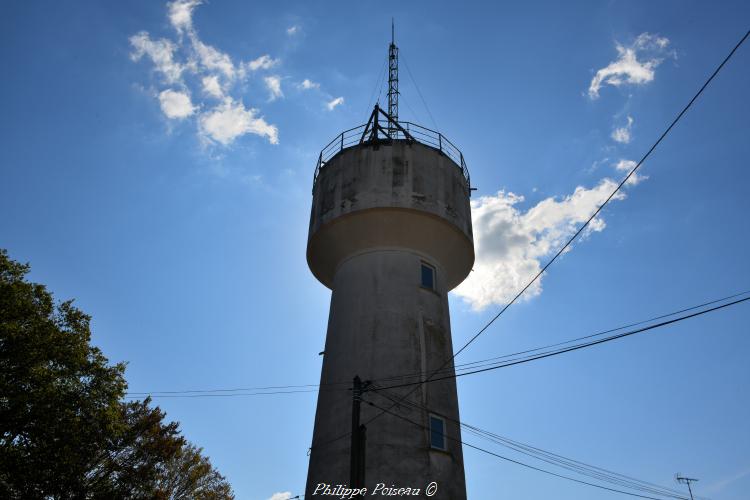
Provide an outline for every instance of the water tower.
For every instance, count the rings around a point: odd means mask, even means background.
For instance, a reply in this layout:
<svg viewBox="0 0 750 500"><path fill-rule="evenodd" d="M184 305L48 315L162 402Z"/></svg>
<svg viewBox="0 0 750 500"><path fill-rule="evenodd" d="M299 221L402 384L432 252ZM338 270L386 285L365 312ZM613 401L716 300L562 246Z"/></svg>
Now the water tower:
<svg viewBox="0 0 750 500"><path fill-rule="evenodd" d="M357 377L385 385L380 381L398 376L431 373L441 368L452 373L453 351L447 293L461 283L471 271L474 259L470 204L470 178L461 152L439 132L398 119L398 50L392 40L389 49L388 112L376 105L367 123L341 133L321 151L315 171L306 261L315 277L332 292L305 498L324 498L318 484L367 486L369 495L378 483L399 487L423 488L434 481L437 485L436 499L462 500L466 498L458 403L454 378L387 391L392 398L406 396L411 405L393 406L389 414L363 403L359 415L353 415L352 392L339 384ZM376 392L365 392L364 399L388 408L393 404ZM366 435L353 440L353 417L366 426Z"/></svg>

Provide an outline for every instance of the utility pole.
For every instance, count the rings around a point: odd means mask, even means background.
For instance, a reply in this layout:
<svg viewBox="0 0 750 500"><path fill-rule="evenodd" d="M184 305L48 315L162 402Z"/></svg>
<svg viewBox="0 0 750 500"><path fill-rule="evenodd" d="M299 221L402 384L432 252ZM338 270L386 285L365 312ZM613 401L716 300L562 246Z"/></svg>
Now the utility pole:
<svg viewBox="0 0 750 500"><path fill-rule="evenodd" d="M690 478L681 476L679 472L675 475L675 479L678 483L683 484L687 484L689 491L691 500L694 500L693 497L691 486L691 482L696 482L700 480L698 479Z"/></svg>
<svg viewBox="0 0 750 500"><path fill-rule="evenodd" d="M369 384L368 382L363 383L358 375L354 377L352 391L353 395L352 418L351 444L350 453L350 488L360 488L364 487L365 479L365 461L366 439L366 426L360 423L361 396Z"/></svg>

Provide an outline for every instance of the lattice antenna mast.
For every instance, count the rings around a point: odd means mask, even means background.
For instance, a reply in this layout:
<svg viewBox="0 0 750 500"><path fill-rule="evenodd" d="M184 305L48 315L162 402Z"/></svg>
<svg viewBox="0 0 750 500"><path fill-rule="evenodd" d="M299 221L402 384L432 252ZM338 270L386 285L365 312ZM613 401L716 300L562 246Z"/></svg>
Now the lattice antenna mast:
<svg viewBox="0 0 750 500"><path fill-rule="evenodd" d="M394 124L398 122L398 99L399 95L398 86L398 49L395 43L395 28L393 18L392 21L392 40L389 49L389 72L388 95L388 113L391 119L388 124L388 136L391 138L396 138L398 131Z"/></svg>

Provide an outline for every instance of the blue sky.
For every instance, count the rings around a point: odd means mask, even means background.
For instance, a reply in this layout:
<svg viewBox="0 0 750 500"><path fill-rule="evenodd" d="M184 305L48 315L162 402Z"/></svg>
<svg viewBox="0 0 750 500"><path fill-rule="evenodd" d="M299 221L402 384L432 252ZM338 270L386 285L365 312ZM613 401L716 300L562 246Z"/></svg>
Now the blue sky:
<svg viewBox="0 0 750 500"><path fill-rule="evenodd" d="M59 299L72 298L93 317L94 341L112 361L128 360L127 377L132 391L186 390L318 383L330 293L312 277L304 261L312 177L319 149L343 130L365 122L386 53L392 15L402 56L430 109L426 109L408 72L401 70L401 118L438 128L463 151L472 176L477 262L472 278L450 296L454 345L463 345L588 214L629 164L641 156L748 28L750 6L743 2L608 2L491 4L456 2L205 2L201 5L142 2L12 2L2 6L0 54L7 68L0 83L3 118L0 122L0 243L14 259L32 263L31 279L48 284ZM744 46L638 173L642 176L608 206L586 237L555 263L540 283L457 359L465 362L585 335L750 288L748 194L750 47ZM671 487L677 470L701 479L696 493L716 499L741 499L750 488L750 404L747 397L750 307L741 306L607 345L459 380L459 396L463 421L583 461ZM239 498L264 500L279 492L303 493L316 398L314 393L280 395L156 400L229 479ZM527 498L598 499L619 496L538 474L468 449L464 450L469 498Z"/></svg>

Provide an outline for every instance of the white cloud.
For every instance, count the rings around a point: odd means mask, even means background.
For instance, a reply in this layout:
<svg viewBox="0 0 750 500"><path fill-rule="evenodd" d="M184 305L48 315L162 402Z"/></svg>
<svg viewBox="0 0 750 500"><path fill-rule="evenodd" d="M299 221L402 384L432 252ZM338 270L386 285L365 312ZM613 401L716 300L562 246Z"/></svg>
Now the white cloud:
<svg viewBox="0 0 750 500"><path fill-rule="evenodd" d="M290 499L291 495L291 492L277 492L279 493L275 493L267 500L286 500Z"/></svg>
<svg viewBox="0 0 750 500"><path fill-rule="evenodd" d="M633 122L633 118L629 116L627 118L627 124L623 127L615 128L611 135L612 139L618 143L627 144L631 142L632 138L631 133Z"/></svg>
<svg viewBox="0 0 750 500"><path fill-rule="evenodd" d="M168 5L168 12L169 19L173 27L181 34L186 31L192 31L192 13L195 8L202 3L201 0L176 0Z"/></svg>
<svg viewBox="0 0 750 500"><path fill-rule="evenodd" d="M189 65L195 73L199 71L197 65L210 72L217 71L221 73L230 81L237 75L237 71L229 55L201 41L193 25L192 18L193 10L202 3L202 0L176 0L168 5L170 24L181 34L188 33L192 48L197 58L191 60Z"/></svg>
<svg viewBox="0 0 750 500"><path fill-rule="evenodd" d="M628 172L634 168L637 164L637 162L630 160L620 159L616 165L615 163L615 168L619 171L624 172Z"/></svg>
<svg viewBox="0 0 750 500"><path fill-rule="evenodd" d="M616 170L626 173L631 171L638 163L632 160L621 159L614 165ZM636 172L631 176L626 183L626 185L633 186L637 185L644 180L648 179L648 176L644 176L639 174Z"/></svg>
<svg viewBox="0 0 750 500"><path fill-rule="evenodd" d="M250 133L269 138L268 139L271 144L278 144L278 130L276 126L268 124L263 117L256 117L258 110L245 108L243 103L235 101L227 97L224 102L200 116L199 122L200 130L204 137L226 146L245 134Z"/></svg>
<svg viewBox="0 0 750 500"><path fill-rule="evenodd" d="M670 42L668 38L664 37L660 37L657 35L652 35L646 32L644 32L637 37L633 45L635 48L645 50L655 48L662 50L666 49Z"/></svg>
<svg viewBox="0 0 750 500"><path fill-rule="evenodd" d="M183 119L193 114L195 110L190 98L189 94L182 92L168 89L161 92L158 97L160 102L161 109L168 118L173 119Z"/></svg>
<svg viewBox="0 0 750 500"><path fill-rule="evenodd" d="M147 32L143 31L130 37L129 40L135 51L131 54L132 61L139 61L145 54L149 57L153 63L157 71L161 72L168 83L174 83L180 80L184 67L174 60L174 56L176 48L174 44L170 41L165 39L155 40L151 40Z"/></svg>
<svg viewBox="0 0 750 500"><path fill-rule="evenodd" d="M616 49L618 53L618 58L607 66L597 71L590 84L588 92L590 98L595 99L599 97L599 91L602 85L620 86L625 84L642 85L653 81L655 74L655 68L662 62L663 58L659 57L665 55L669 42L667 38L642 32L636 39L632 45L626 47L616 42ZM646 59L638 59L639 55L644 55Z"/></svg>
<svg viewBox="0 0 750 500"><path fill-rule="evenodd" d="M338 97L326 103L326 106L329 111L333 110L336 107L344 103L344 98L342 97Z"/></svg>
<svg viewBox="0 0 750 500"><path fill-rule="evenodd" d="M279 63L279 60L271 58L268 54L258 57L258 58L247 63L247 67L252 71L255 71L261 69L267 70L273 67Z"/></svg>
<svg viewBox="0 0 750 500"><path fill-rule="evenodd" d="M281 87L281 80L279 76L268 76L263 79L270 95L269 97L271 101L275 100L278 98L283 97L283 93Z"/></svg>
<svg viewBox="0 0 750 500"><path fill-rule="evenodd" d="M524 197L511 192L499 191L496 196L485 196L471 202L476 258L472 273L454 292L471 305L474 310L480 310L492 304L502 305L507 303L541 270L542 260L557 251L582 223L587 220L618 184L610 179L604 179L592 189L577 187L572 194L560 199L554 197L546 198L524 212L516 206L524 201ZM587 228L586 234L602 231L606 225L599 215ZM527 291L523 298L528 299L541 293L542 287L540 278ZM619 200L626 198L624 193L619 193L612 199Z"/></svg>
<svg viewBox="0 0 750 500"><path fill-rule="evenodd" d="M305 79L297 86L301 89L306 90L314 89L318 89L320 88L320 84L312 81L308 79Z"/></svg>
<svg viewBox="0 0 750 500"><path fill-rule="evenodd" d="M202 77L202 86L203 90L206 94L216 98L223 98L224 94L219 81L219 77L216 75L211 75Z"/></svg>
<svg viewBox="0 0 750 500"><path fill-rule="evenodd" d="M211 144L230 145L238 138L247 134L254 134L267 138L271 144L278 144L278 128L266 121L255 108L246 108L242 100L232 94L243 90L242 84L250 71L268 69L278 64L279 60L265 54L249 62L235 64L229 54L203 42L193 24L193 15L196 7L202 4L203 0L176 0L167 4L168 20L177 33L174 40L164 39L152 40L145 30L129 37L133 49L131 57L135 62L146 56L151 59L155 69L163 75L165 84L180 89L162 87L154 92L165 115L171 119L182 119L194 117L201 140ZM283 96L280 76L269 76L264 80L273 100ZM196 78L182 79L188 72ZM196 104L190 99L197 99Z"/></svg>
<svg viewBox="0 0 750 500"><path fill-rule="evenodd" d="M289 27L286 31L286 33L290 36L292 36L299 32L300 27L297 25L296 25Z"/></svg>
<svg viewBox="0 0 750 500"><path fill-rule="evenodd" d="M236 69L228 54L224 53L209 45L203 43L193 31L190 36L192 45L198 57L199 62L206 71L217 71L221 73L230 81L234 79L236 75Z"/></svg>

